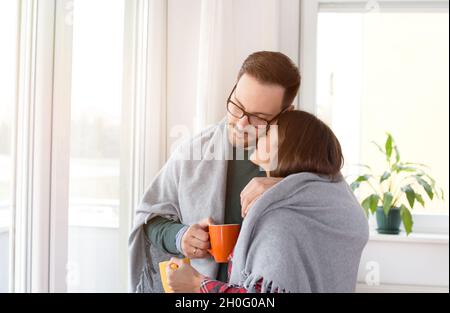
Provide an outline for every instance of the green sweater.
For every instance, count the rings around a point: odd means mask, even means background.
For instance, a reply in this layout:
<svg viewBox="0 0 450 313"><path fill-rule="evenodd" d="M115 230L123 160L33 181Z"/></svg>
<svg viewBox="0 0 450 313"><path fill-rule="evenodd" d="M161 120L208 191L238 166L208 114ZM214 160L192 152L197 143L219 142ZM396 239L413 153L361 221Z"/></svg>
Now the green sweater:
<svg viewBox="0 0 450 313"><path fill-rule="evenodd" d="M230 160L228 164L227 177L227 181L225 211L225 215L224 224L242 224L240 197L240 193L252 178L265 176L265 172L260 170L258 166L252 163L248 158L247 152L243 160ZM179 254L176 245L176 236L178 232L185 225L160 217L156 217L149 222L145 229L147 235L152 244L161 249L172 254ZM217 279L224 282L228 281L227 268L227 263L220 263Z"/></svg>

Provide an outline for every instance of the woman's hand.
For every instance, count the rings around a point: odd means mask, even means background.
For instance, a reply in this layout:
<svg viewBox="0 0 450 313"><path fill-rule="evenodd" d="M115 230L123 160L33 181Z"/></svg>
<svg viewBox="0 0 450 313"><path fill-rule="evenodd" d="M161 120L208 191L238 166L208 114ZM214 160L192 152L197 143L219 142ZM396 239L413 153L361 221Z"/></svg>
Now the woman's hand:
<svg viewBox="0 0 450 313"><path fill-rule="evenodd" d="M172 258L168 264L166 269L168 286L176 293L199 293L201 283L206 277L197 271L189 264L184 263L181 259L176 258ZM179 267L175 269L171 267L174 266L173 263Z"/></svg>
<svg viewBox="0 0 450 313"><path fill-rule="evenodd" d="M263 193L282 180L282 178L270 177L256 177L251 180L243 190L240 195L241 201L241 215L243 218L247 215L249 210L252 206L259 198Z"/></svg>

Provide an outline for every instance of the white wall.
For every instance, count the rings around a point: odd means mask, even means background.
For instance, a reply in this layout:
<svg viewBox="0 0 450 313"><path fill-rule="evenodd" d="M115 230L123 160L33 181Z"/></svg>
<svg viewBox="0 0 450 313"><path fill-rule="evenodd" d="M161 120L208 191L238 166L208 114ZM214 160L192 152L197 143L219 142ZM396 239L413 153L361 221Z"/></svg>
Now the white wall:
<svg viewBox="0 0 450 313"><path fill-rule="evenodd" d="M448 292L449 286L449 246L448 235L426 234L413 233L408 237L403 234L398 236L390 235L379 235L374 231L371 236L371 239L365 248L362 255L358 277L359 284L358 291L394 291L398 292L411 291L418 291L422 292L435 291L444 291Z"/></svg>

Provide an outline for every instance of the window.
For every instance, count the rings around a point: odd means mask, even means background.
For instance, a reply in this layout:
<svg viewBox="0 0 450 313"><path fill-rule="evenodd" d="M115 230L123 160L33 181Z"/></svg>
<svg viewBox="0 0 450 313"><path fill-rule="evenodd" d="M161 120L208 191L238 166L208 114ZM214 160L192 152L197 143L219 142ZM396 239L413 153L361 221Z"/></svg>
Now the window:
<svg viewBox="0 0 450 313"><path fill-rule="evenodd" d="M125 0L85 0L74 2L73 13L73 29L71 119L70 185L69 204L68 265L68 292L111 292L126 291L126 257L126 231L121 233L120 228L124 223L121 219L120 191L121 175L121 153L127 153L121 148L122 102L122 88L123 66Z"/></svg>
<svg viewBox="0 0 450 313"><path fill-rule="evenodd" d="M18 39L17 35L18 17L18 1L0 1L0 41L2 44L2 49L0 49L0 143L0 293L8 291L10 279L10 261L11 225L13 209L13 174L14 166L13 155L14 143L13 141L16 97L17 67L17 43Z"/></svg>
<svg viewBox="0 0 450 313"><path fill-rule="evenodd" d="M0 292L125 292L128 288L128 238L134 211L147 185L162 165L165 148L154 149L154 142L165 143L164 123L166 22L166 1L84 0L31 1L11 0L0 3L0 112Z"/></svg>
<svg viewBox="0 0 450 313"><path fill-rule="evenodd" d="M392 133L399 146L404 161L426 163L430 168L432 175L443 189L447 200L449 196L449 26L448 9L428 8L411 10L405 3L405 7L389 10L376 10L371 12L324 9L318 13L317 46L317 71L316 108L319 116L332 126L342 144L346 161L345 174L355 173L353 165L359 163L381 165L379 161L383 161L371 141L383 142L386 132ZM448 200L427 202L426 208L417 207L414 213L439 214L448 214Z"/></svg>

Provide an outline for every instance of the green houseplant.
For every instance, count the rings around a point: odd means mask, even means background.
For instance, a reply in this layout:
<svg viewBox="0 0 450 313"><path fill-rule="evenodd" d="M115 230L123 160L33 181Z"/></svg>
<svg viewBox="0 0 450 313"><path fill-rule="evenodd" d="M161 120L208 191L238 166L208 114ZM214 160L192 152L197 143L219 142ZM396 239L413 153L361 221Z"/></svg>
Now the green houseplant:
<svg viewBox="0 0 450 313"><path fill-rule="evenodd" d="M443 190L436 187L436 181L426 172L427 166L419 163L403 162L401 160L399 150L391 134L387 134L387 138L383 147L377 143L373 142L384 157L386 166L383 173L380 175L375 174L371 167L363 164L358 166L363 167L367 172L357 177L351 184L353 192L363 185L367 185L371 193L362 200L361 204L367 216L371 213L376 215L377 223L378 227L377 232L387 234L398 234L401 222L403 222L405 230L408 235L412 232L413 222L411 211L417 203L425 207L425 202L423 193L425 193L430 200L437 198L444 198Z"/></svg>

